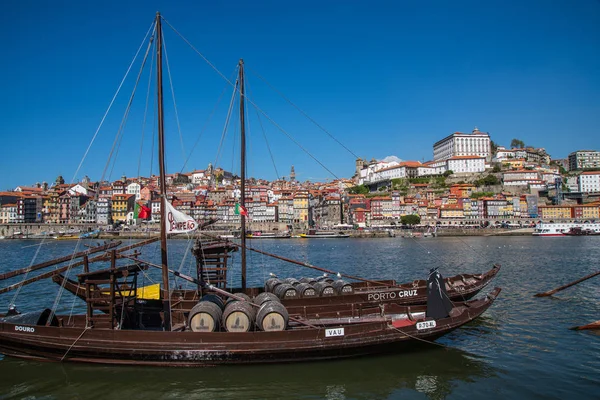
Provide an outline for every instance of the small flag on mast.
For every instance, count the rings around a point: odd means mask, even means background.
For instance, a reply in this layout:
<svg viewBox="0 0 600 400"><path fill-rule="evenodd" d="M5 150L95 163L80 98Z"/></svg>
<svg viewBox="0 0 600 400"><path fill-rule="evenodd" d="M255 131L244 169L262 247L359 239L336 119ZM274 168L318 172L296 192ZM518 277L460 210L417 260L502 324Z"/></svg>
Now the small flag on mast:
<svg viewBox="0 0 600 400"><path fill-rule="evenodd" d="M241 203L236 203L235 208L235 215L239 215L248 216L248 214L247 209L240 204Z"/></svg>
<svg viewBox="0 0 600 400"><path fill-rule="evenodd" d="M149 218L151 214L151 209L141 204L137 217L144 220Z"/></svg>

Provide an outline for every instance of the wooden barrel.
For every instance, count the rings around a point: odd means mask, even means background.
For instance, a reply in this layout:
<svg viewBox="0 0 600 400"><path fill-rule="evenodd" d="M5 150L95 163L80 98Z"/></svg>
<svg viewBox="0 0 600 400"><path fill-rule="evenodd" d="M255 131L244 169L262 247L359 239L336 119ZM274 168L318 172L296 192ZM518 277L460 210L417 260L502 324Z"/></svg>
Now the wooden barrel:
<svg viewBox="0 0 600 400"><path fill-rule="evenodd" d="M340 279L341 280L336 280L332 285L338 295L342 295L351 294L353 293L353 288L350 283Z"/></svg>
<svg viewBox="0 0 600 400"><path fill-rule="evenodd" d="M264 303L257 312L256 320L256 324L259 329L265 331L282 331L286 329L289 317L287 310L281 303L270 301Z"/></svg>
<svg viewBox="0 0 600 400"><path fill-rule="evenodd" d="M278 285L282 284L282 281L280 279L276 278L269 278L265 283L264 290L267 292L274 292L274 290Z"/></svg>
<svg viewBox="0 0 600 400"><path fill-rule="evenodd" d="M332 284L334 281L334 279L328 276L322 276L317 278L317 282L323 282Z"/></svg>
<svg viewBox="0 0 600 400"><path fill-rule="evenodd" d="M312 285L318 281L314 278L313 278L304 277L300 279L300 283L306 283Z"/></svg>
<svg viewBox="0 0 600 400"><path fill-rule="evenodd" d="M217 304L209 301L201 301L193 307L188 316L188 327L194 332L213 332L218 330L222 315L222 311Z"/></svg>
<svg viewBox="0 0 600 400"><path fill-rule="evenodd" d="M298 279L290 277L291 278L285 278L283 282L291 285L295 287L296 286L301 283L300 282Z"/></svg>
<svg viewBox="0 0 600 400"><path fill-rule="evenodd" d="M295 288L297 291L300 297L304 298L317 297L317 293L313 286L307 283L299 283Z"/></svg>
<svg viewBox="0 0 600 400"><path fill-rule="evenodd" d="M330 284L326 282L318 282L313 285L313 286L318 296L321 297L332 296L336 294L334 287Z"/></svg>
<svg viewBox="0 0 600 400"><path fill-rule="evenodd" d="M233 293L235 296L243 299L243 301L251 302L251 297L247 295L244 293ZM232 297L228 297L225 303L225 309L229 303L240 301Z"/></svg>
<svg viewBox="0 0 600 400"><path fill-rule="evenodd" d="M296 289L290 284L286 283L282 283L275 288L274 294L281 299L290 299L299 298L298 293Z"/></svg>
<svg viewBox="0 0 600 400"><path fill-rule="evenodd" d="M256 315L256 309L249 302L243 301L235 301L226 305L222 318L223 322L223 326L227 332L247 332L252 329L252 325Z"/></svg>
<svg viewBox="0 0 600 400"><path fill-rule="evenodd" d="M221 310L221 311L225 308L225 303L223 299L217 295L215 294L205 294L200 300L200 302L210 302L216 304Z"/></svg>
<svg viewBox="0 0 600 400"><path fill-rule="evenodd" d="M268 292L262 292L254 298L253 303L259 306L268 301L271 301L280 302L280 300L275 294Z"/></svg>

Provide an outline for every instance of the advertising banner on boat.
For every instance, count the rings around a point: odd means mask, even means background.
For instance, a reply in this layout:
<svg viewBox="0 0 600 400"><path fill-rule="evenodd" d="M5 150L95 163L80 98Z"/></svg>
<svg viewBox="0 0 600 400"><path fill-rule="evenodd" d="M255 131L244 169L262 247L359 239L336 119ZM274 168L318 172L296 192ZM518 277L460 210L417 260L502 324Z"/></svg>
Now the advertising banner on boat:
<svg viewBox="0 0 600 400"><path fill-rule="evenodd" d="M197 222L191 217L177 210L167 201L165 201L166 207L166 222L165 220L167 234L172 233L185 233L193 231L197 229Z"/></svg>

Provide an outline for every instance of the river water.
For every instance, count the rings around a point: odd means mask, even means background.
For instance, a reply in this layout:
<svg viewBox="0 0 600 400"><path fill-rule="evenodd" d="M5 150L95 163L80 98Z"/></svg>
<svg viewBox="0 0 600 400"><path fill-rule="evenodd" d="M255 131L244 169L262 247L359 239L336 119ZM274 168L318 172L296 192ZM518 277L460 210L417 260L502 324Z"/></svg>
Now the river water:
<svg viewBox="0 0 600 400"><path fill-rule="evenodd" d="M326 362L277 365L203 368L196 369L121 367L29 362L0 356L0 399L101 399L114 398L189 399L443 399L483 398L490 399L600 399L600 333L568 330L570 326L586 324L600 319L600 276L545 298L534 298L534 294L555 288L600 269L600 237L539 238L535 237L428 238L261 240L249 241L252 246L326 268L371 278L393 278L403 282L425 277L430 268L439 266L443 276L482 272L499 262L503 268L491 286L504 288L494 305L478 320L438 340L436 345L421 345L405 353ZM66 241L39 242L0 240L1 272L71 253L78 244ZM46 280L24 287L15 299L15 291L0 295L0 309L4 310L14 299L21 312L53 306L59 287ZM250 253L249 284L260 285L271 271L281 277L318 276L318 272ZM191 274L193 265L187 240L170 241L169 257L172 268ZM58 303L59 313L83 312L83 303L65 292ZM155 245L144 252L143 258L159 259L159 248ZM161 271L149 271L144 283L157 282ZM1 283L1 287L20 281L19 277ZM230 277L239 272L234 265ZM187 285L180 280L171 285Z"/></svg>

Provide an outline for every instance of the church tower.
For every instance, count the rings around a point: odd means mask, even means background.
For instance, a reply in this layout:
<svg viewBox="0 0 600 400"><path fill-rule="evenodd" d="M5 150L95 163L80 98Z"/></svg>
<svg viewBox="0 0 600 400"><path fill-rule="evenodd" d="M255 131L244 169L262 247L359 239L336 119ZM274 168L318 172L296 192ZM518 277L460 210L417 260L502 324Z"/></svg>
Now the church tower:
<svg viewBox="0 0 600 400"><path fill-rule="evenodd" d="M291 182L295 182L296 181L296 177L294 167L292 164L291 169L290 176L290 180Z"/></svg>

